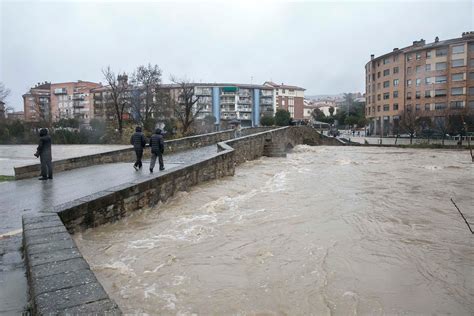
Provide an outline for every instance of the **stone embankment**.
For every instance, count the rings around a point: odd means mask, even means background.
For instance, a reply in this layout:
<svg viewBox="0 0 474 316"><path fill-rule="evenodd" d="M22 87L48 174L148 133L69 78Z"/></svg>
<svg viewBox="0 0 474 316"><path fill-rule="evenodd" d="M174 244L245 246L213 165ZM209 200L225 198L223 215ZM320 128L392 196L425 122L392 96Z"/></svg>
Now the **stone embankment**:
<svg viewBox="0 0 474 316"><path fill-rule="evenodd" d="M154 176L123 184L64 204L50 210L43 211L43 216L23 216L24 246L33 312L37 314L91 312L102 314L109 313L116 314L120 313L118 307L108 297L77 249L68 232L72 233L107 223L116 221L140 209L154 206L159 202L164 202L178 192L189 190L192 186L211 180L233 175L238 164L264 156L284 156L286 150L299 144L318 145L342 145L336 139L324 137L309 127L284 127L253 133L249 129L242 137L231 139L233 135L221 136L230 138L217 143L218 151L202 160L184 164L172 170L167 170ZM200 137L201 145L205 143L206 135ZM208 138L216 139L214 135Z"/></svg>

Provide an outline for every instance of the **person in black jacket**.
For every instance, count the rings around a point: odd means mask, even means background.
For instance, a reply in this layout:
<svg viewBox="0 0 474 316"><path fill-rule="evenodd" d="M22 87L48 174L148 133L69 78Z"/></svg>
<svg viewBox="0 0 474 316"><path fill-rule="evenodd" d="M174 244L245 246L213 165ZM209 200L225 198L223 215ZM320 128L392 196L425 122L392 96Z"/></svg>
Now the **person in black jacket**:
<svg viewBox="0 0 474 316"><path fill-rule="evenodd" d="M131 145L133 145L136 155L136 161L134 165L135 170L137 171L142 168L142 162L143 150L146 145L146 139L142 132L142 131L141 127L137 126L136 128L136 132L132 135L130 141Z"/></svg>
<svg viewBox="0 0 474 316"><path fill-rule="evenodd" d="M53 179L52 158L51 144L52 144L51 138L48 134L48 130L44 128L40 130L40 135L39 144L36 153L34 154L37 158L40 157L41 169L41 176L39 180Z"/></svg>
<svg viewBox="0 0 474 316"><path fill-rule="evenodd" d="M155 132L150 139L150 143L149 144L151 148L152 158L151 156L150 168L150 172L153 173L153 171L156 161L157 156L159 160L159 162L160 170L164 170L164 164L162 155L164 151L164 143L163 136L161 131L162 130L158 128Z"/></svg>

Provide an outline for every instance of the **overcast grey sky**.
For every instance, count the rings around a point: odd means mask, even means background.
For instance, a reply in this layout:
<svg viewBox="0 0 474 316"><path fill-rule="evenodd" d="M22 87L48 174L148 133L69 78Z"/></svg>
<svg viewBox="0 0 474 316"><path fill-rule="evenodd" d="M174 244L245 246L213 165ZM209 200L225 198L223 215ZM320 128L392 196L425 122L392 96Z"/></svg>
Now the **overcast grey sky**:
<svg viewBox="0 0 474 316"><path fill-rule="evenodd" d="M163 81L168 81L171 74L201 82L262 83L267 80L302 86L308 95L325 94L364 90L364 67L372 52L377 56L390 51L395 47L404 47L421 38L431 43L436 35L443 39L460 37L462 32L474 30L474 13L473 0L449 1L351 1L335 2L305 1L294 2L274 1L156 2L72 1L60 2L0 0L0 79L12 92L6 103L18 110L23 108L21 95L37 82L44 81L56 82L81 80L102 81L101 69L109 64L114 70L133 71L139 64L158 64L164 72Z"/></svg>

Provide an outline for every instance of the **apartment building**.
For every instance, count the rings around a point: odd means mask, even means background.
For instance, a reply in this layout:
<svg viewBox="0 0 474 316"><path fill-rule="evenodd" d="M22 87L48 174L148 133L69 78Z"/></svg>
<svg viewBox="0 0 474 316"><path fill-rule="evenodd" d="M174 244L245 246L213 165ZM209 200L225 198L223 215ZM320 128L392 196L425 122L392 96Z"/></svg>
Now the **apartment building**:
<svg viewBox="0 0 474 316"><path fill-rule="evenodd" d="M295 119L304 119L304 93L305 89L300 87L296 86L282 84L278 84L268 81L263 84L274 89L274 97L276 104L277 109L279 108L284 109L290 112L291 117Z"/></svg>
<svg viewBox="0 0 474 316"><path fill-rule="evenodd" d="M101 83L97 83L80 80L76 82L53 83L49 82L39 83L28 91L30 92L23 94L25 121L47 121L56 122L62 119L76 118L87 124L93 116L93 103L91 90L100 87Z"/></svg>
<svg viewBox="0 0 474 316"><path fill-rule="evenodd" d="M366 77L366 117L370 120L369 127L369 132L374 135L389 135L397 133L402 115L413 114L417 117L428 117L432 120L444 120L449 113L459 113L474 109L474 32L464 32L460 38L441 40L436 37L435 42L426 44L425 40L414 41L412 45L401 49L395 48L391 52L376 58L371 54L371 60L365 65Z"/></svg>
<svg viewBox="0 0 474 316"><path fill-rule="evenodd" d="M261 116L274 116L276 109L274 89L271 87L263 85L243 84L221 83L189 83L190 86L194 87L194 95L197 99L194 110L199 112L197 119L203 119L207 116L215 116L217 125L223 125L233 120L239 120L242 126L259 126ZM181 102L180 95L182 88L178 85L163 85L163 87L170 90L171 97L178 102Z"/></svg>

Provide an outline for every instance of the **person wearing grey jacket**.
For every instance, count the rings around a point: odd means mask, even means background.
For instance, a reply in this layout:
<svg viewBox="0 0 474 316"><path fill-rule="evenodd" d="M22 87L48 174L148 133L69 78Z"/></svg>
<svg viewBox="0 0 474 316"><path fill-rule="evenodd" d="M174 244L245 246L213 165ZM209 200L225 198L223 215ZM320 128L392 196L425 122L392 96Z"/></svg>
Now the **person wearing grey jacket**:
<svg viewBox="0 0 474 316"><path fill-rule="evenodd" d="M52 144L51 138L48 134L48 129L42 128L39 134L40 138L36 153L34 154L37 158L40 157L41 171L41 176L39 180L53 179L52 158L51 144Z"/></svg>
<svg viewBox="0 0 474 316"><path fill-rule="evenodd" d="M142 168L142 162L143 150L146 145L146 139L144 135L140 126L136 126L135 132L131 137L130 141L131 145L133 145L136 155L136 161L134 165L135 170L137 171Z"/></svg>
<svg viewBox="0 0 474 316"><path fill-rule="evenodd" d="M159 164L159 170L164 170L164 164L162 154L163 156L164 148L164 142L162 132L159 128L155 130L155 135L154 133L150 139L150 140L149 144L151 148L151 152L152 156L151 155L150 169L150 173L153 173L153 171L156 161L156 160L158 156Z"/></svg>

